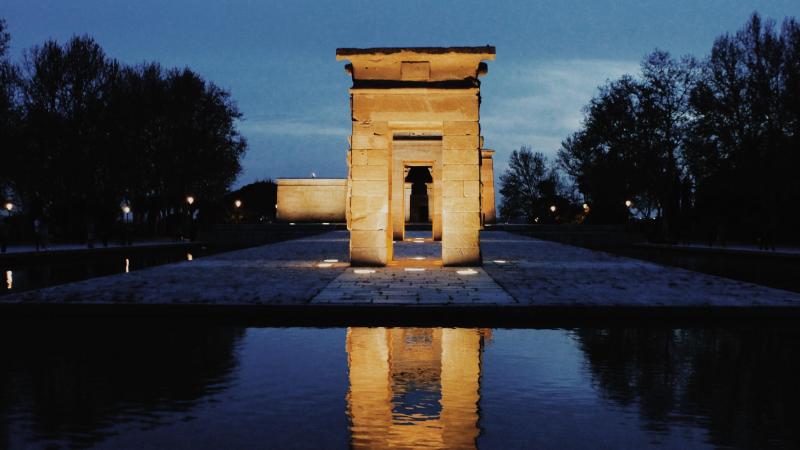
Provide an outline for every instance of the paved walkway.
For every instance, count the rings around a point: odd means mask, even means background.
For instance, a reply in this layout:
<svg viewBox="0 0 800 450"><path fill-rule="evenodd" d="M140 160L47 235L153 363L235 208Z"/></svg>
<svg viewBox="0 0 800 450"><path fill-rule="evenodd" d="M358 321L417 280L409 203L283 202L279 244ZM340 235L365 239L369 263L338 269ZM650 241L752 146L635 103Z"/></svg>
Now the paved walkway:
<svg viewBox="0 0 800 450"><path fill-rule="evenodd" d="M427 257L384 268L351 268L347 262L348 232L335 231L312 237L278 243L135 271L130 273L96 278L70 284L0 297L0 303L161 304L278 305L305 305L311 309L316 305L386 305L524 307L577 307L610 306L633 307L704 307L790 306L800 308L800 294L722 278L503 232L484 232L480 238L484 262L483 268L444 268L431 263L424 243L407 243Z"/></svg>

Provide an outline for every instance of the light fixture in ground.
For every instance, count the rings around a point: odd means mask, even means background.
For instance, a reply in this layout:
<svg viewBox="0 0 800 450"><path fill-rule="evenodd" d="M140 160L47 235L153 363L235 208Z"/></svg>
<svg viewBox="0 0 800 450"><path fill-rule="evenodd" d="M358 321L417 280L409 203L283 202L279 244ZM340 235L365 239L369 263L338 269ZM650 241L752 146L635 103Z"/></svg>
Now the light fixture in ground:
<svg viewBox="0 0 800 450"><path fill-rule="evenodd" d="M403 269L407 272L421 272L427 270L424 268L413 267L410 267Z"/></svg>
<svg viewBox="0 0 800 450"><path fill-rule="evenodd" d="M412 258L414 260L425 260L425 257L423 256L417 256Z"/></svg>
<svg viewBox="0 0 800 450"><path fill-rule="evenodd" d="M328 222L323 222L322 225L326 225L326 226L331 224Z"/></svg>
<svg viewBox="0 0 800 450"><path fill-rule="evenodd" d="M509 261L505 260L493 260L494 263L499 264L505 264Z"/></svg>
<svg viewBox="0 0 800 450"><path fill-rule="evenodd" d="M331 267L334 265L331 263L320 263L316 265L318 266L316 267L325 268Z"/></svg>
<svg viewBox="0 0 800 450"><path fill-rule="evenodd" d="M375 270L373 269L354 269L354 273L359 274L370 274L375 273Z"/></svg>
<svg viewBox="0 0 800 450"><path fill-rule="evenodd" d="M324 262L327 263L337 263L340 261L337 259L325 259Z"/></svg>
<svg viewBox="0 0 800 450"><path fill-rule="evenodd" d="M460 275L474 275L478 273L478 272L472 269L464 269L460 270L455 271Z"/></svg>
<svg viewBox="0 0 800 450"><path fill-rule="evenodd" d="M186 255L188 261L192 261L193 259L193 255L191 253L187 253L187 257Z"/></svg>

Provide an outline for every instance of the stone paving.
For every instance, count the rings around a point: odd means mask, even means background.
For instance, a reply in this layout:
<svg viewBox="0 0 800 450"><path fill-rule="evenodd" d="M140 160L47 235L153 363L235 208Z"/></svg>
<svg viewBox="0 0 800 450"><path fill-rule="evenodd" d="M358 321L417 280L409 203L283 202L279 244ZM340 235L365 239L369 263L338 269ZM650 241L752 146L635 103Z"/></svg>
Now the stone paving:
<svg viewBox="0 0 800 450"><path fill-rule="evenodd" d="M0 297L0 303L15 302L76 303L112 303L173 304L177 303L206 304L305 304L348 267L348 232L336 231L322 235L277 243L134 271L128 273L90 279L78 282ZM324 259L335 259L343 262L325 263ZM318 268L319 264L331 266Z"/></svg>
<svg viewBox="0 0 800 450"><path fill-rule="evenodd" d="M484 264L482 268L444 268L432 261L431 243L396 243L408 259L388 267L370 268L351 268L347 260L349 234L342 230L312 237L278 243L110 276L0 297L0 303L30 303L284 305L388 305L498 306L502 307L557 306L685 307L690 306L741 307L745 306L800 307L800 294L560 244L496 231L481 233L481 247Z"/></svg>
<svg viewBox="0 0 800 450"><path fill-rule="evenodd" d="M485 271L522 305L595 306L672 306L676 307L699 306L800 306L800 294L696 272L557 243L529 238L504 232L484 232L480 238Z"/></svg>
<svg viewBox="0 0 800 450"><path fill-rule="evenodd" d="M312 304L332 303L337 304L359 303L388 304L485 304L510 305L517 303L481 268L445 268L438 266L417 267L413 266L391 267L375 269L357 268L349 268L329 285L312 300Z"/></svg>

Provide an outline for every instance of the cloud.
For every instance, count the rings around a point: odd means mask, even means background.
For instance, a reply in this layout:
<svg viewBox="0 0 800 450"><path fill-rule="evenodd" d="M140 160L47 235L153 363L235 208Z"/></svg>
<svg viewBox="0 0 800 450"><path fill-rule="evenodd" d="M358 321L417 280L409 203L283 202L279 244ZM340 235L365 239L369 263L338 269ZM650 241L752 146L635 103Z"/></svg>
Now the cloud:
<svg viewBox="0 0 800 450"><path fill-rule="evenodd" d="M483 98L481 124L486 146L497 151L495 158L496 172L500 173L504 170L509 153L523 145L528 145L551 156L555 155L561 141L579 128L582 120L582 109L597 92L597 87L626 73L638 73L638 61L614 60L552 60L526 64L496 67L484 81L482 87Z"/></svg>
<svg viewBox="0 0 800 450"><path fill-rule="evenodd" d="M350 134L350 129L345 126L332 125L313 120L290 119L284 118L276 118L274 119L259 119L242 121L239 125L239 130L246 136L250 135L303 137L316 136L345 137Z"/></svg>

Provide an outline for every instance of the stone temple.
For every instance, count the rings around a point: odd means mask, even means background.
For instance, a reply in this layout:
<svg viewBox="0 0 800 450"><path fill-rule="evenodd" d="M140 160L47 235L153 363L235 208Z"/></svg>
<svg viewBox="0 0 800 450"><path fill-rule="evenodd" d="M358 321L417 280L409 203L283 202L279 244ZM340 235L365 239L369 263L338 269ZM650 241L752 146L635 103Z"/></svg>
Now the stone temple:
<svg viewBox="0 0 800 450"><path fill-rule="evenodd" d="M287 221L346 221L350 232L350 259L352 265L386 265L392 261L393 241L404 240L406 223L431 223L432 240L441 240L443 265L451 266L480 265L479 232L483 225L495 221L492 150L484 149L479 120L480 100L480 76L487 72L486 61L495 59L495 47L375 48L341 48L336 50L336 59L349 61L345 70L352 76L353 84L350 93L352 128L347 155L348 179L283 179L278 181L278 218Z"/></svg>

